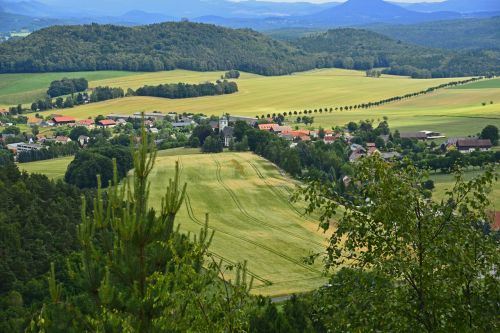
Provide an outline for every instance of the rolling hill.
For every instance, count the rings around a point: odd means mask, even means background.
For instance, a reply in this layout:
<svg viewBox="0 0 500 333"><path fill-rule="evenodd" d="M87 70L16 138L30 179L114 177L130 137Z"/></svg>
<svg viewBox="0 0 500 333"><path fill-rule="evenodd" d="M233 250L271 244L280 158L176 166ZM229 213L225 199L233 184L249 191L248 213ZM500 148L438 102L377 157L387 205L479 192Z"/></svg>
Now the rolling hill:
<svg viewBox="0 0 500 333"><path fill-rule="evenodd" d="M0 45L0 73L117 70L140 71L158 71L176 69L207 71L234 69L264 75L283 75L316 68L335 67L366 70L374 67L391 67L389 73L423 78L486 75L500 72L500 58L497 52L459 52L425 48L396 41L375 33L357 29L339 29L301 39L293 44L274 40L267 36L248 29L235 30L204 24L185 22L170 22L161 24L133 27L126 27L110 25L57 26L40 30L21 40L5 42Z"/></svg>
<svg viewBox="0 0 500 333"><path fill-rule="evenodd" d="M377 32L395 39L428 47L451 49L500 49L500 15L499 17L480 19L466 19L431 22L409 25L386 25L380 24L367 26L363 28Z"/></svg>
<svg viewBox="0 0 500 333"><path fill-rule="evenodd" d="M370 31L346 28L347 29L337 29L301 38L293 42L297 46L307 52L323 55L322 59L325 67L333 66L346 68L363 69L374 67L389 67L394 69L387 71L392 74L407 75L418 78L437 77L473 76L480 72L485 73L494 73L500 70L500 59L497 52L490 53L482 51L466 52L452 52L438 49L428 48L402 42Z"/></svg>
<svg viewBox="0 0 500 333"><path fill-rule="evenodd" d="M136 27L125 27L108 25L58 26L41 30L21 40L0 44L0 72L42 72L96 70L116 70L149 71L167 70L177 68L199 70L203 71L237 69L265 75L280 75L315 68L315 59L292 46L272 39L264 35L248 30L233 30L220 27L185 22L167 23Z"/></svg>

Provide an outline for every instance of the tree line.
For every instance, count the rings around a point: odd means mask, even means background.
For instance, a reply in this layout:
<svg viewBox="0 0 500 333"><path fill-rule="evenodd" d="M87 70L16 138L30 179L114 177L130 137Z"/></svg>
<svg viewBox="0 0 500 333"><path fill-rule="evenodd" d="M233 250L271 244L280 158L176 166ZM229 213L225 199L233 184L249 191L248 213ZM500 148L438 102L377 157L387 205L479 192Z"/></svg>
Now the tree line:
<svg viewBox="0 0 500 333"><path fill-rule="evenodd" d="M65 156L71 156L77 153L80 149L78 142L69 142L65 144L53 144L43 149L39 150L35 150L20 152L17 157L17 161L20 163L25 163L43 160L47 160Z"/></svg>
<svg viewBox="0 0 500 333"><path fill-rule="evenodd" d="M315 113L324 113L336 111L348 111L360 109L366 109L380 106L386 104L403 100L424 95L446 88L454 87L478 81L484 79L484 77L475 77L477 78L465 79L467 80L454 81L427 88L418 92L410 93L400 96L396 96L373 102L361 103L359 104L342 106L318 108L314 109L305 109L302 111L293 111L283 112L282 116L305 115ZM260 115L256 115L256 118L262 118L260 119L271 118L275 119L280 116L280 114L272 113L274 114Z"/></svg>
<svg viewBox="0 0 500 333"><path fill-rule="evenodd" d="M78 92L82 92L88 89L88 82L85 78L81 78L73 79L64 78L61 80L56 80L51 82L48 90L47 95L52 98L67 95L73 94Z"/></svg>
<svg viewBox="0 0 500 333"><path fill-rule="evenodd" d="M170 84L163 84L156 86L146 86L139 88L134 93L139 96L148 96L168 98L176 99L183 98L189 98L205 96L211 96L227 94L231 94L238 91L238 87L236 83L225 80L218 80L215 84L209 82L198 84L188 84L184 83Z"/></svg>

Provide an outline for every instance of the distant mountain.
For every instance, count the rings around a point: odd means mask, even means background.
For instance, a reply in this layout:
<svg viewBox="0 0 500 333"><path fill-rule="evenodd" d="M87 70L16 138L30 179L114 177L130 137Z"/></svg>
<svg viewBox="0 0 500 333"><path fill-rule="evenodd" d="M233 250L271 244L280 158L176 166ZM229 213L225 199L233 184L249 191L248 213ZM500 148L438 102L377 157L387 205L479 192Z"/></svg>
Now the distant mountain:
<svg viewBox="0 0 500 333"><path fill-rule="evenodd" d="M419 11L427 12L444 11L451 11L463 13L484 12L496 12L500 11L500 1L496 0L446 0L448 1L430 3L432 2L426 2L411 4L407 4L407 8L412 10Z"/></svg>
<svg viewBox="0 0 500 333"><path fill-rule="evenodd" d="M454 49L500 49L500 16L495 18L479 19L468 19L432 22L410 25L378 25L366 26L365 28L385 35L392 38L424 46L439 48Z"/></svg>
<svg viewBox="0 0 500 333"><path fill-rule="evenodd" d="M138 10L150 13L156 13L170 17L182 17L191 18L199 16L216 15L223 15L227 17L239 17L248 18L299 15L307 15L338 4L339 3L315 4L306 2L294 3L286 3L259 1L243 1L239 2L220 0L143 0L139 2L135 0L87 0L81 5L75 5L75 1L61 0L40 0L44 5L60 12L68 13L68 15L81 18L90 16L97 17L103 17L120 16L124 13ZM13 0L2 0L5 1L15 1Z"/></svg>
<svg viewBox="0 0 500 333"><path fill-rule="evenodd" d="M428 21L458 18L462 16L458 13L446 12L422 13L409 10L382 0L350 0L340 5L320 12L312 15L301 18L301 20L308 21L317 25L331 25L335 26L348 25L357 25L378 22L382 22L401 23L405 24Z"/></svg>
<svg viewBox="0 0 500 333"><path fill-rule="evenodd" d="M0 11L0 33L6 33L14 31L26 30L31 31L37 30L43 28L57 24L67 24L70 22L66 21L58 20L46 18L36 18L28 16L21 15L8 13Z"/></svg>
<svg viewBox="0 0 500 333"><path fill-rule="evenodd" d="M495 13L485 12L463 14L456 12L443 11L428 13L413 11L383 0L350 0L340 5L331 7L313 14L298 16L276 17L271 17L263 19L253 18L236 18L216 16L206 16L195 18L194 21L221 25L236 28L248 27L262 31L289 28L327 28L347 26L359 26L376 23L399 24L412 24L425 22L477 17L490 17L495 15Z"/></svg>

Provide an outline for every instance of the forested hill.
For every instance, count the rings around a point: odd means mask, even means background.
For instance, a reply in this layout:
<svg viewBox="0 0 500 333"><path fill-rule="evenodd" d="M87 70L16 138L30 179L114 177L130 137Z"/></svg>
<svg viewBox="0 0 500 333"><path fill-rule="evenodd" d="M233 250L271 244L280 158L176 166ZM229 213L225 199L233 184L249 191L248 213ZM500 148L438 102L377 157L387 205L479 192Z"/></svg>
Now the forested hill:
<svg viewBox="0 0 500 333"><path fill-rule="evenodd" d="M479 50L473 51L455 51L424 47L402 42L371 31L347 28L345 29L337 29L301 38L293 42L298 47L309 53L314 53L319 56L318 67L338 67L360 69L365 69L373 67L386 67L388 73L407 75L420 78L433 77L446 77L500 74L500 52Z"/></svg>
<svg viewBox="0 0 500 333"><path fill-rule="evenodd" d="M409 75L421 78L500 74L500 51L456 51L426 48L397 41L376 33L358 29L338 29L302 38L292 44L274 40L267 36L248 29L235 30L211 25L186 22L173 22L137 27L125 27L109 25L57 26L41 30L23 39L0 44L0 73L111 70L150 71L168 70L177 68L202 71L234 69L264 75L282 75L315 68L334 67L365 70L374 67L386 67L388 73Z"/></svg>
<svg viewBox="0 0 500 333"><path fill-rule="evenodd" d="M236 30L209 25L184 22L158 24L136 27L124 27L109 25L57 26L38 31L22 40L3 43L0 47L0 72L37 72L107 70L158 71L178 68L202 71L236 69L266 75L280 75L314 68L315 62L313 58L291 46L250 30Z"/></svg>
<svg viewBox="0 0 500 333"><path fill-rule="evenodd" d="M367 29L383 34L392 38L425 46L431 47L451 49L500 49L500 17L496 17L483 19L466 19L432 22L410 25L390 25L378 24L367 27Z"/></svg>

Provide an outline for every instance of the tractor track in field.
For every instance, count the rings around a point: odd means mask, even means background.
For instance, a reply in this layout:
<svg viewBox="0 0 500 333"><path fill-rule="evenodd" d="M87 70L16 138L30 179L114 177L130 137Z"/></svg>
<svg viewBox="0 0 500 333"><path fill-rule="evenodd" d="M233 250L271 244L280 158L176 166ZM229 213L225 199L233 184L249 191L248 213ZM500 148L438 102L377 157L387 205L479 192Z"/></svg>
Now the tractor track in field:
<svg viewBox="0 0 500 333"><path fill-rule="evenodd" d="M189 195L186 194L186 206L190 219L195 223L201 226L205 226L205 223L199 220L194 214ZM243 238L221 230L210 226L207 227L217 233L224 234L228 236L243 240L252 244L258 246L258 244ZM269 286L273 284L270 280L265 279L252 272L247 270L247 274L251 276L255 279L261 282L266 286ZM209 253L220 259L227 262L232 265L235 266L237 263L230 260L211 251ZM258 288L257 286L253 288Z"/></svg>
<svg viewBox="0 0 500 333"><path fill-rule="evenodd" d="M212 158L216 165L216 178L219 183L226 191L230 196L233 201L242 214L251 221L258 224L266 226L272 229L277 230L284 233L297 238L304 240L308 242L315 243L307 238L288 231L284 229L262 221L250 215L245 209L242 205L235 193L223 182L222 177L220 172L221 168L219 161L212 156ZM261 247L275 254L280 257L298 265L312 272L319 273L321 274L322 272L312 267L294 259L273 249L266 246L244 238L237 235L238 238L245 240Z"/></svg>
<svg viewBox="0 0 500 333"><path fill-rule="evenodd" d="M191 200L188 194L186 192L185 202L189 218L195 223L201 226L205 226L205 223L199 220L194 213L194 211L191 204ZM263 283L263 286L252 287L256 289L274 284L271 281L264 278L248 270L247 269L247 274L254 278L254 279L259 281ZM234 266L238 265L237 263L211 251L209 251L210 254ZM239 238L238 236L222 231L210 226L208 226L211 230L237 238ZM183 166L181 158L179 156L179 170L181 171L183 170Z"/></svg>
<svg viewBox="0 0 500 333"><path fill-rule="evenodd" d="M301 219L305 219L304 215L292 204L289 202L288 198L268 182L255 164L247 160L246 162L252 167L257 175L272 192L293 210ZM312 243L319 246L324 246L324 244L309 239L305 237L298 236L297 234L288 231L284 231L288 234L294 236ZM272 225L271 227L281 231L283 231L283 229L279 227ZM260 222L265 223L265 222L259 220Z"/></svg>
<svg viewBox="0 0 500 333"><path fill-rule="evenodd" d="M303 214L292 204L286 196L269 183L258 168L253 162L249 161L247 161L247 162L254 170L257 175L272 192L285 203L302 218L304 218Z"/></svg>

